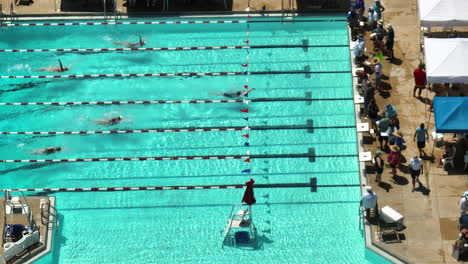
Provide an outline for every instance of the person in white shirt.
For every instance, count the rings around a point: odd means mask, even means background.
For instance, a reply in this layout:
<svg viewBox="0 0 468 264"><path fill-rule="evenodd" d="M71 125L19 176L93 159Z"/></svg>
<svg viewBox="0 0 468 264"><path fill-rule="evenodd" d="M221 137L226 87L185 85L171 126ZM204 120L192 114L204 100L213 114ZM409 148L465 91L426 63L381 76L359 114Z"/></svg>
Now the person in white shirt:
<svg viewBox="0 0 468 264"><path fill-rule="evenodd" d="M417 156L415 156L410 160L409 165L409 167L412 180L412 186L413 184L412 191L413 193L415 190L415 184L417 180L419 187L421 186L421 182L419 180L419 176L423 171L423 160Z"/></svg>
<svg viewBox="0 0 468 264"><path fill-rule="evenodd" d="M375 28L376 21L378 20L377 17L377 15L373 8L374 7L369 7L368 12L368 24L371 30Z"/></svg>
<svg viewBox="0 0 468 264"><path fill-rule="evenodd" d="M355 54L355 63L362 61L365 54L365 40L363 35L361 34L359 34L357 39L354 44L353 51L354 56Z"/></svg>
<svg viewBox="0 0 468 264"><path fill-rule="evenodd" d="M378 202L377 204L378 197L376 193L374 192L373 191L371 186L366 186L366 193L363 194L360 204L362 205L366 212L366 216L364 217L369 218L370 216L370 209L374 209L377 216L378 212Z"/></svg>
<svg viewBox="0 0 468 264"><path fill-rule="evenodd" d="M381 92L381 81L383 73L382 72L382 64L379 57L375 57L373 58L372 59L372 63L374 72L375 82L375 86L379 93Z"/></svg>
<svg viewBox="0 0 468 264"><path fill-rule="evenodd" d="M468 191L465 191L463 195L460 200L460 213L462 217L465 213L468 213Z"/></svg>

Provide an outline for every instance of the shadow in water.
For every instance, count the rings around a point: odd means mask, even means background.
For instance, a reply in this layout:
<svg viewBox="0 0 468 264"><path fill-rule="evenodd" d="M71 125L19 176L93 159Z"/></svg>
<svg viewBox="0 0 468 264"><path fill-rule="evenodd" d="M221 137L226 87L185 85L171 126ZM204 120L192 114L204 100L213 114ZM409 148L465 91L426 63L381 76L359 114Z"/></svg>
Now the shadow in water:
<svg viewBox="0 0 468 264"><path fill-rule="evenodd" d="M20 166L12 169L2 170L0 171L0 175L4 175L9 173L21 170L30 170L42 168L48 166L55 164L59 164L57 163L47 162L49 163L36 163L25 165Z"/></svg>
<svg viewBox="0 0 468 264"><path fill-rule="evenodd" d="M203 204L181 205L163 205L141 206L120 206L116 205L112 207L111 206L105 207L86 207L76 208L78 207L72 208L61 208L60 210L64 211L64 210L68 211L83 210L117 210L140 209L145 209L168 208L185 208L208 207L232 207L232 204ZM325 204L359 204L360 201L319 201L315 202L279 202L264 204L259 203L255 205L257 206L283 205L302 205Z"/></svg>

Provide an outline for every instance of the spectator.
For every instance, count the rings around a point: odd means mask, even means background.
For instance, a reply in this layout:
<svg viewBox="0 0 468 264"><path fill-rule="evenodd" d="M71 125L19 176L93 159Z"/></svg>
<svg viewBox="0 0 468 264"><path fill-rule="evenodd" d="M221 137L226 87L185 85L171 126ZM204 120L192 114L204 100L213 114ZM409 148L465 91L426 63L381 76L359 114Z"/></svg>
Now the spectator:
<svg viewBox="0 0 468 264"><path fill-rule="evenodd" d="M383 5L381 4L380 0L375 0L375 2L373 8L376 14L377 18L377 19L381 19L382 17L382 12L386 10L385 9Z"/></svg>
<svg viewBox="0 0 468 264"><path fill-rule="evenodd" d="M374 57L372 60L373 67L375 80L375 84L376 88L379 92L380 94L381 90L381 86L382 72L382 64L379 58L378 57Z"/></svg>
<svg viewBox="0 0 468 264"><path fill-rule="evenodd" d="M468 191L465 191L463 195L460 200L459 205L460 203L460 214L463 215L468 212Z"/></svg>
<svg viewBox="0 0 468 264"><path fill-rule="evenodd" d="M367 86L364 92L364 115L366 116L368 115L367 111L371 100L374 99L375 90L373 86L371 84L370 86L370 81L368 86L367 84Z"/></svg>
<svg viewBox="0 0 468 264"><path fill-rule="evenodd" d="M355 41L357 36L357 31L359 27L359 23L358 16L354 9L353 8L348 12L347 17L348 25L351 31L351 36L353 41Z"/></svg>
<svg viewBox="0 0 468 264"><path fill-rule="evenodd" d="M396 114L394 115L390 118L390 126L395 128L395 130L400 130L400 122L398 118L398 115Z"/></svg>
<svg viewBox="0 0 468 264"><path fill-rule="evenodd" d="M388 157L388 162L392 169L392 177L394 178L397 176L396 171L396 167L397 169L400 164L400 160L401 156L400 150L396 145L392 145L391 147L390 145L390 150L391 150Z"/></svg>
<svg viewBox="0 0 468 264"><path fill-rule="evenodd" d="M398 114L396 108L396 107L389 103L388 102L385 106L385 116L388 118L392 118L392 117L397 115Z"/></svg>
<svg viewBox="0 0 468 264"><path fill-rule="evenodd" d="M416 94L416 90L420 90L418 92L418 98L422 98L421 97L422 90L426 88L427 81L426 80L425 64L424 63L420 63L413 73L415 84L413 92L413 97L417 97L414 95Z"/></svg>
<svg viewBox="0 0 468 264"><path fill-rule="evenodd" d="M390 119L385 117L376 122L379 129L378 134L378 138L380 145L380 149L383 150L384 150L382 143L385 141L385 149L388 148L388 139L389 125Z"/></svg>
<svg viewBox="0 0 468 264"><path fill-rule="evenodd" d="M374 209L376 215L378 215L378 198L377 194L373 191L371 186L366 186L366 193L363 194L360 204L362 205L366 212L366 216L365 214L366 219L370 218L370 209Z"/></svg>
<svg viewBox="0 0 468 264"><path fill-rule="evenodd" d="M377 23L377 28L372 31L373 32L370 36L371 38L374 42L374 47L376 47L380 49L381 50L383 50L385 46L383 41L385 37L386 32L383 26L383 22L382 20L378 20Z"/></svg>
<svg viewBox="0 0 468 264"><path fill-rule="evenodd" d="M368 12L368 25L370 30L373 30L375 28L377 19L377 15L373 7L369 7Z"/></svg>
<svg viewBox="0 0 468 264"><path fill-rule="evenodd" d="M365 56L365 40L363 34L359 34L357 39L354 44L353 51L354 56L355 54L355 63L357 64L363 61Z"/></svg>
<svg viewBox="0 0 468 264"><path fill-rule="evenodd" d="M367 109L367 115L368 117L371 121L371 128L375 130L377 133L377 126L376 121L378 117L379 109L376 103L375 98L372 98Z"/></svg>
<svg viewBox="0 0 468 264"><path fill-rule="evenodd" d="M412 192L416 191L415 190L415 184L417 180L419 187L421 186L421 182L419 181L419 177L422 172L423 174L423 160L417 156L415 156L410 160L409 165L409 169L412 180Z"/></svg>
<svg viewBox="0 0 468 264"><path fill-rule="evenodd" d="M376 172L376 178L375 180L379 185L381 181L381 176L383 172L384 166L384 161L381 157L382 151L377 151L374 157L374 168Z"/></svg>
<svg viewBox="0 0 468 264"><path fill-rule="evenodd" d="M399 130L394 133L394 135L395 139L394 144L399 147L400 150L402 150L404 146L404 142L405 144L406 142L403 137L403 133Z"/></svg>
<svg viewBox="0 0 468 264"><path fill-rule="evenodd" d="M365 4L364 0L356 0L354 8L358 11L359 19L360 20L364 19L363 18L363 16L365 9Z"/></svg>
<svg viewBox="0 0 468 264"><path fill-rule="evenodd" d="M422 155L423 152L425 156L426 154L424 150L426 140L429 141L429 136L427 130L427 128L425 128L424 123L421 123L419 127L417 128L416 129L413 140L417 142L417 146L419 151L419 156L423 156Z"/></svg>
<svg viewBox="0 0 468 264"><path fill-rule="evenodd" d="M386 50L388 57L389 60L393 60L394 56L393 48L394 44L394 31L391 24L387 24L386 27L386 43L385 41L386 46Z"/></svg>

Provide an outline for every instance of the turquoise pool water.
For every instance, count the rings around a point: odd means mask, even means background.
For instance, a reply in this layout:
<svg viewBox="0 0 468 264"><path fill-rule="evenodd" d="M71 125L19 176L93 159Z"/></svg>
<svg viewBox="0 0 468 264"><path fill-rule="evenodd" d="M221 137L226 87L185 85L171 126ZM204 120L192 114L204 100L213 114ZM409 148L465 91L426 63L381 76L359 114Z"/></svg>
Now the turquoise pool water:
<svg viewBox="0 0 468 264"><path fill-rule="evenodd" d="M2 79L1 83L1 102L41 102L131 100L210 100L224 98L208 93L241 90L245 84L255 89L247 98L300 98L309 93L313 99L343 98L343 100L291 101L214 104L34 106L0 106L0 131L67 131L246 126L248 117L250 126L290 126L305 125L312 120L314 127L331 127L326 129L314 129L311 134L305 129L250 131L249 146L245 146L245 131L199 132L93 135L5 135L0 138L0 159L33 159L45 157L32 154L36 149L58 145L64 150L46 158L76 158L210 155L280 154L306 153L312 147L317 155L351 155L347 157L317 157L312 163L306 158L279 158L253 159L248 163L238 160L200 160L73 163L1 163L2 188L158 186L240 184L253 177L257 183L306 183L314 176L320 185L359 184L357 149L355 128L332 128L355 125L353 107L347 29L346 21L313 22L314 19L342 19L331 17L307 17L294 23L262 22L261 18L251 19L260 23L243 24L138 25L0 28L0 49L79 48L114 48L112 41L136 41L140 34L148 43L147 47L240 46L248 39L251 45L282 45L282 47L242 50L5 53L0 53L0 75L36 75L34 69L56 65L59 58L72 69L66 74L81 74L211 72L237 72L247 70L242 65L248 61L250 75L224 76L104 78L82 79ZM258 249L221 247L223 230L232 205L240 203L243 189L75 193L55 193L61 224L54 238L53 251L38 263L232 263L387 263L384 259L365 249L363 233L358 224L359 187L318 187L317 192L311 192L309 188L255 189L257 202L253 207L253 219L258 231ZM111 127L98 126L94 121L117 115L123 116L123 122ZM274 71L283 74L253 74ZM250 174L242 173L244 169L252 169ZM311 47L287 47L304 44ZM298 74L287 74L293 71L305 71ZM324 45L339 45L335 47L318 47ZM248 114L239 111L248 107Z"/></svg>

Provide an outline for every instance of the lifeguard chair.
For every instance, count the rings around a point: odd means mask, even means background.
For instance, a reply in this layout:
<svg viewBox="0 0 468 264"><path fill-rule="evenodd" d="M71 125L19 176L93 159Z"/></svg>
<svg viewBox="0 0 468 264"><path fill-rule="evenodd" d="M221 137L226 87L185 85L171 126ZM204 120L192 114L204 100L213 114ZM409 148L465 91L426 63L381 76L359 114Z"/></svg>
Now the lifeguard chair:
<svg viewBox="0 0 468 264"><path fill-rule="evenodd" d="M254 246L255 248L256 242L256 229L254 225L252 220L252 216L251 205L240 204L236 205L233 205L230 214L229 218L224 229L223 236L222 248L226 245L240 246L243 245Z"/></svg>

